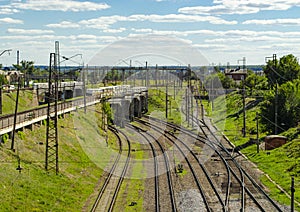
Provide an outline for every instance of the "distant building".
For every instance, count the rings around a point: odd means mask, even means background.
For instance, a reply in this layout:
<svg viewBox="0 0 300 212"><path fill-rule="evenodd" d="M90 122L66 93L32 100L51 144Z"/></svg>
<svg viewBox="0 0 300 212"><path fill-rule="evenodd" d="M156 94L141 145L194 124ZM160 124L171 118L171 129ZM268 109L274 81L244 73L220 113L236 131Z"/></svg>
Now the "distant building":
<svg viewBox="0 0 300 212"><path fill-rule="evenodd" d="M275 135L268 135L270 136L266 136L264 140L265 144L265 150L271 150L279 147L283 145L287 142L287 137L283 136Z"/></svg>
<svg viewBox="0 0 300 212"><path fill-rule="evenodd" d="M18 77L22 77L25 75L21 72L16 70L7 70L3 69L5 70L0 70L0 74L5 75L6 79L7 79L9 84L16 84L18 81Z"/></svg>
<svg viewBox="0 0 300 212"><path fill-rule="evenodd" d="M225 69L224 74L230 78L231 78L238 84L243 80L246 78L247 74L247 70L240 69L240 67L239 67L235 69Z"/></svg>

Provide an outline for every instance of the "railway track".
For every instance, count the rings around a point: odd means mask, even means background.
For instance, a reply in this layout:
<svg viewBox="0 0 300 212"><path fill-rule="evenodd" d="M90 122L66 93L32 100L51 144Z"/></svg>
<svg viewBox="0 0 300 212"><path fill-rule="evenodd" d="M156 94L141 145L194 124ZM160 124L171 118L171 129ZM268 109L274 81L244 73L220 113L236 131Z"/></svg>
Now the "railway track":
<svg viewBox="0 0 300 212"><path fill-rule="evenodd" d="M192 179L195 183L198 191L201 195L206 211L225 211L225 206L224 202L221 197L222 195L218 192L216 187L211 178L207 170L204 166L199 160L196 153L181 139L175 136L171 132L166 131L152 123L151 124L144 120L135 120L139 123L151 128L158 133L163 132L162 136L163 135L168 141L172 145L177 148L177 149L184 159L184 163L186 163L194 179ZM220 204L215 204L218 202Z"/></svg>
<svg viewBox="0 0 300 212"><path fill-rule="evenodd" d="M120 188L126 174L129 165L130 157L130 150L131 152L130 142L127 136L122 132L111 126L107 128L117 137L119 144L119 151L111 169L106 177L104 182L100 190L97 195L96 199L92 207L91 212L99 211L112 211L114 207ZM128 151L124 163L123 167L118 167L123 170L122 171L120 176L118 178L115 174L117 167L122 165L121 157L123 150L123 145L122 141L126 140L128 148ZM123 140L120 135L120 133L123 137Z"/></svg>
<svg viewBox="0 0 300 212"><path fill-rule="evenodd" d="M208 133L205 129L202 136L193 132L173 124L165 122L166 126L168 126L170 130L175 129L194 138L200 143L204 143L211 148L213 148L215 152L226 165L226 169L229 169L230 173L227 173L227 178L231 175L231 179L228 187L227 188L226 197L224 201L225 209L223 210L237 210L237 206L232 206L231 208L231 203L239 201L239 207L242 212L249 209L254 209L262 211L283 211L264 191L255 181L238 163L235 159L233 155L227 150L221 142L216 142L208 139ZM147 118L152 120L152 127L153 125L153 121L161 122L161 120L154 119L150 117ZM234 187L239 187L238 192L233 192ZM209 130L208 126L205 126L205 122L200 124L203 125ZM241 196L235 197L237 193ZM229 182L227 179L227 184Z"/></svg>
<svg viewBox="0 0 300 212"><path fill-rule="evenodd" d="M169 196L170 207L172 211L176 211L176 207L175 198L172 182L171 172L169 164L169 159L163 147L159 141L154 137L146 132L141 128L140 127L134 126L127 124L126 126L132 129L133 129L143 137L149 145L150 145L153 157L154 173L154 178L155 182L154 186L155 190L155 211L159 211L167 209L166 208L166 202L162 203L161 199L167 199L162 196ZM168 187L168 194L166 194L166 192L164 188L160 189L160 183L158 182L161 182L163 177L161 173L165 171L166 173L166 179ZM156 143L154 145L150 139L151 139ZM164 168L159 165L160 164L164 164ZM163 158L158 156L163 154ZM160 151L160 153L157 152ZM158 169L161 168L163 169Z"/></svg>

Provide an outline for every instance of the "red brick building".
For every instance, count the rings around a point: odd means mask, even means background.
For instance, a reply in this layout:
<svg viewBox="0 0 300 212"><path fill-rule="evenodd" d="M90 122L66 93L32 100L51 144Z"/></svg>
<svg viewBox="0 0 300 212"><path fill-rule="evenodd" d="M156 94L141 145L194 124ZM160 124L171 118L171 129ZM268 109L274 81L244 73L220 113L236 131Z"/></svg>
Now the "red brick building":
<svg viewBox="0 0 300 212"><path fill-rule="evenodd" d="M287 137L283 136L275 135L268 135L270 136L266 136L264 140L265 144L265 150L271 150L279 147L283 145L287 142Z"/></svg>

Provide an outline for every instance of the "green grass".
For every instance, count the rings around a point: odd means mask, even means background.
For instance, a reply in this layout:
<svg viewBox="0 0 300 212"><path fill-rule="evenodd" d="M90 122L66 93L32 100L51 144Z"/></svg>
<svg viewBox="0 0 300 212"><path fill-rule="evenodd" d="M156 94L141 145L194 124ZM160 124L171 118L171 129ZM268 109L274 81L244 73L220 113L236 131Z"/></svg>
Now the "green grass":
<svg viewBox="0 0 300 212"><path fill-rule="evenodd" d="M1 162L0 171L0 193L1 197L0 204L0 211L81 211L89 197L93 192L96 184L103 170L94 164L83 150L76 137L72 116L66 116L65 120L59 120L59 175L52 172L47 173L44 169L45 145L38 144L41 142L45 143L45 126L37 127L32 131L26 130L17 134L15 143L16 153L10 152L10 139L0 147ZM16 170L18 163L18 157L20 157L21 173Z"/></svg>
<svg viewBox="0 0 300 212"><path fill-rule="evenodd" d="M144 193L146 173L147 170L145 169L143 160L148 157L141 148L141 144L137 141L131 140L131 149L132 149L130 158L130 169L127 171L130 173L130 177L125 179L124 180L121 186L121 189L118 195L118 199L115 207L116 211L143 211ZM131 202L135 202L138 204L131 206Z"/></svg>
<svg viewBox="0 0 300 212"><path fill-rule="evenodd" d="M37 107L38 105L38 101L37 96L35 92L31 90L20 90L19 95L19 101L18 108L18 112L27 110L30 108ZM2 96L2 114L11 114L15 112L16 99L17 93L16 91L12 91L14 92L7 93L3 93Z"/></svg>
<svg viewBox="0 0 300 212"><path fill-rule="evenodd" d="M88 210L95 199L90 199L98 182L103 170L106 166L110 166L111 162L118 152L118 145L116 138L110 132L107 146L103 133L99 126L99 120L101 120L97 107L93 108L89 107L87 114L80 110L76 113L75 112L70 115L66 115L64 119L59 119L58 124L59 146L59 174L57 175L53 172L46 172L44 168L46 132L46 128L43 124L39 127L35 126L34 130L19 131L16 135L15 145L16 153L10 150L11 139L6 139L4 144L0 145L0 197L0 211L77 211ZM18 166L18 158L20 158L20 164L22 168L21 174L16 169Z"/></svg>
<svg viewBox="0 0 300 212"><path fill-rule="evenodd" d="M292 139L288 143L281 147L267 152L262 150L257 154L257 149L255 144L241 150L248 158L256 164L261 170L267 174L286 191L290 194L290 188L291 176L295 176L295 183L299 188L300 182L300 143L299 139L294 139L299 136L296 129L292 129L282 134ZM214 110L211 110L211 104L206 101L203 102L206 108L208 108L208 115L212 117L215 124L230 140L233 143L237 146L241 145L247 142L251 139L256 139L256 112L259 112L259 106L246 111L246 122L247 136L244 138L242 134L243 121L242 114L238 116L232 116L242 109L241 95L235 94L231 94L226 96L226 111L220 109L220 105L225 103L219 99L214 100ZM290 205L290 199L263 175L261 179L264 184L270 189L270 195L276 200L284 204ZM261 142L266 134L261 127L259 127L259 138ZM296 188L295 199L296 201L300 202L300 193ZM246 102L250 101L252 99L246 99ZM296 208L300 211L300 206Z"/></svg>
<svg viewBox="0 0 300 212"><path fill-rule="evenodd" d="M166 107L165 103L166 97L165 88L161 88L159 89L149 89L148 92L148 112L147 114L160 119L166 119ZM183 121L183 117L181 112L180 111L181 99L182 91L180 91L175 95L176 96L172 95L175 91L170 88L168 92L168 98L169 102L168 109L168 121L181 125Z"/></svg>

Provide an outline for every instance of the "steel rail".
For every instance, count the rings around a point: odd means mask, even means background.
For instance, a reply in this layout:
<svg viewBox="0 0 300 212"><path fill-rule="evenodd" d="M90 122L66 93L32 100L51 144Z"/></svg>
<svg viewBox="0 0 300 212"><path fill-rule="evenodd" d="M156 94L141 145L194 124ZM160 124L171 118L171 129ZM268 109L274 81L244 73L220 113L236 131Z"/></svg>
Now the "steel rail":
<svg viewBox="0 0 300 212"><path fill-rule="evenodd" d="M107 186L108 185L111 178L114 172L119 161L120 157L122 153L122 142L120 138L117 134L115 134L115 129L109 126L108 129L114 133L116 136L119 142L119 153L116 158L112 167L109 172L109 174L102 186L92 207L91 212L97 211L96 210L97 208L101 198L104 193Z"/></svg>
<svg viewBox="0 0 300 212"><path fill-rule="evenodd" d="M125 133L122 132L115 129L117 132L116 134L120 133L121 134L124 136L127 142L128 146L128 152L124 167L123 169L117 185L117 186L113 195L113 197L108 209L109 212L111 212L112 211L115 204L116 199L120 189L122 183L126 174L129 164L130 160L130 156L131 148L130 141Z"/></svg>
<svg viewBox="0 0 300 212"><path fill-rule="evenodd" d="M158 145L163 154L164 158L165 165L167 172L168 184L170 196L171 205L172 207L172 211L177 211L176 209L176 205L175 196L172 183L172 179L170 171L169 160L165 151L160 142L154 137L150 134L146 132L141 128L137 126L132 126L138 129L143 132L144 132L152 138Z"/></svg>
<svg viewBox="0 0 300 212"><path fill-rule="evenodd" d="M164 135L168 140L174 144L183 156L189 167L196 182L198 189L199 190L201 195L203 199L203 201L207 210L207 211L211 211L211 210L209 206L208 201L205 195L204 189L202 188L201 183L191 164L191 163L187 157L184 153L182 149L178 146L178 144L173 141L167 134L170 134L172 137L173 135L168 132L166 133L164 133ZM163 130L161 128L154 125L151 125L152 129L156 130L155 131L159 132L159 130ZM145 122L147 121L139 120L135 120L145 125L149 126L149 123ZM197 160L197 156L189 149L189 151L196 160ZM183 145L185 145L184 142L180 141ZM157 128L158 129L153 129L155 128Z"/></svg>
<svg viewBox="0 0 300 212"><path fill-rule="evenodd" d="M155 184L155 211L158 212L160 211L159 191L159 187L158 170L158 164L156 152L153 145L147 137L143 134L139 132L142 137L143 135L143 137L148 143L150 145L154 160L154 164ZM127 126L135 130L137 129L132 126L132 125L127 124L126 126Z"/></svg>

